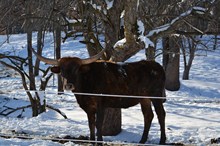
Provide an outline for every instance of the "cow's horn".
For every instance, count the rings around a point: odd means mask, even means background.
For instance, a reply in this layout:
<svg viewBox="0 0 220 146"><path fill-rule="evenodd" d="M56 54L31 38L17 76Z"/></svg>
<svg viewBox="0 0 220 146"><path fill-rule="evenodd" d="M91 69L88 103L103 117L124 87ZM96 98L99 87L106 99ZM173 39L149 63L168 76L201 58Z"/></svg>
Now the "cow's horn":
<svg viewBox="0 0 220 146"><path fill-rule="evenodd" d="M35 54L38 59L48 64L53 65L58 65L58 61L54 59L52 59L46 58L38 54L37 53L32 47L32 52Z"/></svg>
<svg viewBox="0 0 220 146"><path fill-rule="evenodd" d="M95 55L91 57L86 59L82 59L82 64L87 64L97 61L103 54L106 50L107 49L103 49L102 51Z"/></svg>

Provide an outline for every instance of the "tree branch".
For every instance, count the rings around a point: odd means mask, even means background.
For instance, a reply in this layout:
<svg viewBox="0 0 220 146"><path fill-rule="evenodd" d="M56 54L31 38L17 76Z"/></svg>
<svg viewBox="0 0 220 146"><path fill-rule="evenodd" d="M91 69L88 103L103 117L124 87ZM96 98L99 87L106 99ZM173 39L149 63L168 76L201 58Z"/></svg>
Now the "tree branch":
<svg viewBox="0 0 220 146"><path fill-rule="evenodd" d="M168 23L164 25L157 27L154 29L148 32L148 34L146 36L153 41L154 40L155 40L160 37L163 36L176 33L178 30L176 29L184 20L190 16L197 15L205 15L210 12L209 11L209 10L204 8L194 7L185 12L181 14ZM201 34L200 30L198 33L200 33Z"/></svg>
<svg viewBox="0 0 220 146"><path fill-rule="evenodd" d="M62 112L58 109L52 106L48 105L46 105L46 107L55 111L62 115L65 119L67 119L67 115L66 117L65 113Z"/></svg>

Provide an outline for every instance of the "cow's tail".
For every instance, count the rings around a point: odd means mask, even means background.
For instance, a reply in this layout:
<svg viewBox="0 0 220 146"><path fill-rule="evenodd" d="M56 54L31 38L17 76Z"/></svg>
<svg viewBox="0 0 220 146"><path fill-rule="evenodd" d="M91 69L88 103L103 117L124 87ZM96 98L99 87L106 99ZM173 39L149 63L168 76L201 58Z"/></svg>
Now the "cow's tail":
<svg viewBox="0 0 220 146"><path fill-rule="evenodd" d="M166 97L166 92L164 88L162 97ZM163 103L166 102L166 98L164 98L163 101Z"/></svg>

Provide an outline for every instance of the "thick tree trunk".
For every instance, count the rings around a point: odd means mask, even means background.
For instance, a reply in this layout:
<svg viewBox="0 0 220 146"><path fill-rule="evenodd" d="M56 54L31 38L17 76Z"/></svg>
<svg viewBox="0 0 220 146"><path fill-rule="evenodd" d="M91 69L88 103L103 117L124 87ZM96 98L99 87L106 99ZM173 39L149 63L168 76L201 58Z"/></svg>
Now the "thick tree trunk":
<svg viewBox="0 0 220 146"><path fill-rule="evenodd" d="M121 109L109 108L108 107L105 111L105 115L103 123L102 132L103 130L103 135L106 136L113 136L119 134L121 131L121 125L122 121L121 114Z"/></svg>
<svg viewBox="0 0 220 146"><path fill-rule="evenodd" d="M136 53L141 49L144 48L144 45L140 43L137 43L137 12L136 14L137 8L137 0L127 0L125 1L114 1L114 7L112 7L116 9L110 9L108 12L109 20L111 24L106 22L105 25L105 35L107 52L108 56L112 61L119 62L123 62L125 61ZM121 109L108 109L105 114L106 114L105 119L104 117L103 133L105 135L115 135L121 132ZM113 48L114 45L119 39L122 34L124 34L126 41L124 45L119 47ZM124 23L124 33L119 30L121 30L120 21L121 11L122 13L123 7L125 11L124 19Z"/></svg>
<svg viewBox="0 0 220 146"><path fill-rule="evenodd" d="M124 3L124 8L125 12L124 19L124 34L126 41L126 43L121 46L118 46L113 49L111 56L111 60L115 61L116 62L120 62L125 61L142 49L144 49L144 43L136 41L138 40L137 30L137 0L125 0Z"/></svg>
<svg viewBox="0 0 220 146"><path fill-rule="evenodd" d="M115 5L110 9L108 10L107 15L100 15L100 17L103 17L103 22L105 30L105 40L106 44L105 48L107 49L105 59L109 60L113 53L113 45L119 40L120 30L120 20L121 12L123 11L124 7L124 1L122 0L116 0L118 1L114 1L113 5ZM103 135L115 135L121 132L121 109L115 109L109 108L105 110L105 115L103 123L102 132L103 130ZM100 44L96 42L96 40L94 37L94 32L92 35L91 32L93 32L92 25L93 25L91 20L95 16L88 14L87 21L87 29L88 33L85 36L85 42L89 42L90 43L86 43L88 50L90 56L91 56L97 53L101 48L100 49ZM93 40L93 43L91 43L91 40ZM119 60L122 61L124 60Z"/></svg>
<svg viewBox="0 0 220 146"><path fill-rule="evenodd" d="M166 74L166 81L165 88L168 90L175 91L179 90L180 86L179 75L179 67L180 55L179 53L180 47L178 43L178 38L170 37L171 38L166 38L163 43L164 56L163 63Z"/></svg>
<svg viewBox="0 0 220 146"><path fill-rule="evenodd" d="M155 60L155 47L149 46L150 47L146 48L146 52L145 50L146 53L146 56L147 60Z"/></svg>
<svg viewBox="0 0 220 146"><path fill-rule="evenodd" d="M124 0L119 0L118 1L114 1L114 4L115 6L108 10L109 22L110 20L111 24L106 22L104 23L105 25L105 39L107 52L107 56L108 60L111 56L112 54L112 49L114 44L119 40L120 32L120 18L123 7ZM121 131L122 118L121 115L121 109L117 109L109 108L105 110L105 115L103 123L102 132L103 130L103 135L107 136L108 135L110 136L119 134Z"/></svg>

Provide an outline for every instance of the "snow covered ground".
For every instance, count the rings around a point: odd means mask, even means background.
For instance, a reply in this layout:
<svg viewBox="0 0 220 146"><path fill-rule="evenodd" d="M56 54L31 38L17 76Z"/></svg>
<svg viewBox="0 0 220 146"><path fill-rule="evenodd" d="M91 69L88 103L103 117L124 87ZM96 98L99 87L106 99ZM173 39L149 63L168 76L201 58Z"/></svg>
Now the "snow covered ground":
<svg viewBox="0 0 220 146"><path fill-rule="evenodd" d="M214 52L208 52L203 56L196 56L190 74L190 80L186 81L181 80L181 86L180 90L175 92L167 91L167 101L164 105L166 110L166 125L167 143L179 143L197 145L211 145L211 139L216 139L220 138L220 57L220 48ZM69 92L64 95L57 95L55 87L49 87L46 97L47 103L58 108L67 115L68 119L64 119L61 115L51 110L47 110L47 112L42 114L37 117L31 117L31 111L27 110L14 113L8 117L0 116L0 134L12 134L19 133L24 135L27 134L35 138L31 140L27 140L15 138L0 138L0 145L33 146L39 145L50 146L59 146L62 144L48 140L43 140L40 138L60 137L70 135L74 137L85 136L89 136L89 132L86 114L81 110L76 102L73 94ZM23 90L20 77L16 74L0 65L0 113L5 106L13 108L30 104L28 98ZM103 137L105 141L136 143L140 140L143 128L143 119L139 105L126 109L122 109L122 132L116 136L109 136ZM0 53L11 52L11 55L26 56L26 34L10 35L10 43L5 43L6 37L0 35ZM88 57L85 46L79 43L80 38L76 40L70 39L62 45L62 56L77 56L83 58ZM155 116L151 127L147 144L155 144L159 143L160 131L156 116ZM46 37L43 55L49 57L53 57L53 36L49 33ZM128 61L135 61L145 58L143 50L130 59ZM36 34L34 34L33 46L36 46ZM67 146L72 145L77 145L72 142L63 144ZM180 72L182 77L183 64L181 61L181 68ZM52 80L48 85L53 86ZM23 118L16 118L20 115ZM161 58L156 61L161 62ZM10 73L9 77L5 76Z"/></svg>

